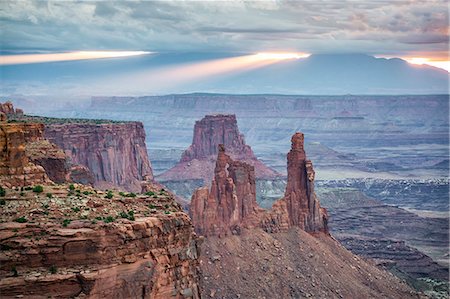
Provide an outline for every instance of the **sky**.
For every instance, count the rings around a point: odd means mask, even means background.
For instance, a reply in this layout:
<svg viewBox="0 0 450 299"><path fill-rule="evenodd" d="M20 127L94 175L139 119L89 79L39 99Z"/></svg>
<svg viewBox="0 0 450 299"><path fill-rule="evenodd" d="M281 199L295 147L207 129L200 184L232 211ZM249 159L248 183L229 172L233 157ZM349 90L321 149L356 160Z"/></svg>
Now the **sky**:
<svg viewBox="0 0 450 299"><path fill-rule="evenodd" d="M224 1L91 1L69 0L60 1L0 0L0 78L2 82L0 95L55 92L78 93L87 91L99 93L162 93L203 91L226 92L247 92L324 93L327 87L330 93L410 93L448 92L449 52L449 21L448 0L364 0ZM361 57L333 56L332 60L341 60L339 65L325 57L318 60L310 57L329 54L361 54L377 57L377 61ZM416 68L408 68L394 60L387 62L384 59L401 58ZM423 64L441 69L420 71ZM214 87L205 79L219 79ZM226 76L235 76L235 80L224 81ZM360 69L364 69L364 76L359 75ZM243 71L248 73L247 77L241 77ZM234 87L241 82L240 90ZM291 65L279 63L286 61Z"/></svg>
<svg viewBox="0 0 450 299"><path fill-rule="evenodd" d="M351 53L355 52L386 57L423 57L439 60L448 60L449 27L448 22L448 2L444 0L356 0L322 1L318 0L288 1L103 1L4 1L0 1L0 18L2 51L65 51L90 50L167 51L242 52L246 53L274 51L317 53Z"/></svg>

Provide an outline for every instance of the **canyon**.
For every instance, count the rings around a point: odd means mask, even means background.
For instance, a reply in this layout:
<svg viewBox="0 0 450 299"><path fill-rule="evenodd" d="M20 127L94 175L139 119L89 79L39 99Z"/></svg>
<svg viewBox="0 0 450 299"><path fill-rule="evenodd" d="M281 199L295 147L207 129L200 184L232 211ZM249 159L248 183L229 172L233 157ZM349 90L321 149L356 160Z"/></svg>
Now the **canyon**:
<svg viewBox="0 0 450 299"><path fill-rule="evenodd" d="M6 123L6 115L2 113L0 144L2 148L0 181L2 186L0 206L1 217L0 222L0 292L3 298L29 297L38 298L56 297L61 298L103 298L107 297L122 298L200 298L199 283L199 259L201 239L195 235L190 219L175 200L174 195L149 181L145 181L146 195L113 191L101 191L87 185L62 183L56 184L49 179L43 167L32 164L25 153L25 148L36 140L44 141L42 135L44 127L43 123L17 122Z"/></svg>
<svg viewBox="0 0 450 299"><path fill-rule="evenodd" d="M399 281L384 274L378 275L373 265L389 270L412 285L423 284L426 279L433 279L437 289L440 280L448 274L448 266L442 266L441 252L445 247L445 218L440 222L431 218L425 223L422 218L412 218L413 213L426 213L438 205L444 210L448 208L433 184L429 183L420 190L415 187L420 185L417 180L431 173L431 178L438 177L446 168L445 155L438 142L445 132L445 121L441 122L439 113L446 110L438 96L429 96L410 103L413 107L421 101L430 105L413 122L409 118L409 112L398 118L395 126L403 131L388 130L383 132L390 125L381 123L379 105L386 104L389 109L393 108L381 99L370 100L349 96L349 101L333 102L333 97L317 97L313 100L284 98L279 101L269 96L261 96L267 105L275 105L285 117L278 117L275 111L273 119L259 110L260 102L236 113L239 117L239 125L247 137L246 141L256 150L251 152L255 159L285 175L259 179L256 174L257 167L232 155L232 144L222 153L230 157L225 159L234 165L230 170L221 168L221 180L225 179L224 197L232 204L249 203L248 207L244 204L236 210L230 209L228 216L217 226L217 217L220 207L206 214L213 217L199 217L207 228L203 245L196 245L202 252L199 266L205 274L198 276L201 296L216 296L231 297L236 294L247 295L245 287L261 296L267 296L277 289L287 297L292 296L333 297L350 296L355 290L343 294L342 289L351 289L339 279L333 280L322 266L342 259L352 267L368 269L362 277L338 265L346 278L371 287L361 292L376 297L370 289L376 287L384 290L381 294L386 297L416 296L403 285L395 290L388 288L389 284L396 285ZM209 177L164 182L165 186L188 199L199 186L199 206L204 208L214 186L220 188L212 179L216 180L214 170L217 155L222 155L218 145L221 139L203 145L192 138L191 146L185 151L193 122L214 108L215 116L227 117L236 107L245 103L245 96L239 101L235 101L232 96L223 95L221 106L211 108L216 96L202 98L203 108L196 106L200 110L190 111L198 95L174 96L172 98L176 105L168 110L170 99L167 106L157 106L149 113L143 105L135 112L134 101L129 99L128 106L121 106L121 114L116 113L113 107L123 99L112 101L104 110L72 110L71 119L56 119L48 117L13 116L13 121L21 117L44 120L46 126L67 123L90 126L127 123L132 119L140 119L151 132L152 142L147 145L156 177L179 163L183 159L194 161L202 158L203 151L209 153ZM288 193L285 160L286 136L292 135L292 131L288 132L287 127L307 129L308 142L301 146L307 150L309 158L315 161L314 166L300 157L304 169L301 187L304 191L296 192L296 183L290 185ZM349 183L355 188L383 196L376 201L384 201L384 194L388 194L386 203L408 209L414 207L412 213L406 213L401 209L372 202L368 206L364 200L359 208L357 201L346 206L345 202L351 199L352 193L339 192L339 197L327 191L325 185L339 173L341 180L334 183L345 188ZM314 202L315 196L310 197L311 191L320 196L322 205L327 207L330 217L327 222L330 233L349 250L363 257L354 257L336 242L329 239L322 240L324 234L312 232L313 236L303 231L297 225L303 225L303 230L319 219L324 224L323 213ZM95 181L89 169L83 165L72 165L70 175L81 174L85 182ZM146 180L157 195L163 187L151 182L152 176L143 175L132 181L133 190L140 190L141 181ZM404 97L392 97L396 107L390 113L400 115L405 111L400 105L408 99ZM245 261L261 267L242 275L239 264ZM359 184L358 177L361 173L380 178L374 183ZM318 251L318 246L326 252L323 258L306 263L311 252ZM425 224L436 230L428 241L421 237L417 240L417 231L426 235ZM405 148L416 149L417 145L409 143L413 141L433 144L414 153ZM91 115L113 118L117 121L79 119ZM415 179L404 179L408 188L402 187L399 179L402 175L409 176L412 172ZM242 138L233 138L243 151L248 147ZM291 102L305 102L299 110L290 110ZM295 203L300 198L314 209L310 210ZM304 250L294 257L287 253L300 247ZM347 113L336 116L335 111L342 109L340 105L346 106ZM220 136L221 127L212 125L214 136ZM292 219L289 219L286 198L290 201ZM236 129L226 130L236 136L243 135ZM125 200L131 199L117 193L113 191L115 197ZM416 288L429 293L435 290L420 286ZM423 119L434 113L435 117L430 122ZM271 207L279 198L283 198L282 204ZM365 110L366 103L372 103L372 111ZM387 238L377 235L376 230L385 232ZM385 148L386 143L394 141L393 148ZM376 275L383 281L372 285ZM109 188L114 185L121 189L125 188L112 183L102 187ZM68 156L68 151L55 150L55 154L61 153ZM361 148L355 147L355 137L361 143ZM112 212L116 217L123 211L117 209ZM223 225L229 219L233 219L233 225ZM83 186L76 189L93 192ZM293 156L302 157L301 149ZM121 144L114 144L111 149L120 148ZM227 277L238 277L243 280L237 281ZM53 152L47 143L45 151ZM300 269L307 269L308 275L304 275ZM448 183L444 181L441 186L448 188ZM413 232L407 226L419 228ZM30 272L37 276L42 271ZM324 110L318 113L318 104ZM438 259L439 265L429 258ZM65 111L58 111L58 115L64 115ZM206 135L207 130L197 130ZM355 126L348 126L350 122L355 122ZM159 207L165 212L165 204ZM237 178L247 177L243 182ZM396 221L405 225L394 225ZM425 192L430 195L424 200ZM423 265L420 270L415 264ZM319 126L319 119L325 126ZM180 178L191 173L185 172ZM90 173L91 180L85 176ZM268 278L251 279L264 276ZM139 111L145 111L146 116Z"/></svg>
<svg viewBox="0 0 450 299"><path fill-rule="evenodd" d="M91 184L100 189L119 188L140 193L142 180L153 180L153 174L145 143L146 135L142 123L138 122L119 122L103 120L71 119L52 118L24 115L22 110L14 108L10 101L0 105L4 111L19 111L19 113L9 113L11 120L26 123L39 123L41 127L38 138L27 144L27 151L32 161L46 168L47 173L54 182L60 183L66 181L66 176L71 177L73 181Z"/></svg>
<svg viewBox="0 0 450 299"><path fill-rule="evenodd" d="M259 207L256 200L254 167L242 161L235 161L226 153L224 144L219 145L214 177L210 190L206 187L197 189L192 197L190 208L190 213L196 232L206 237L203 244L200 267L202 271L201 284L201 293L204 298L265 298L269 297L292 298L351 298L355 297L386 298L420 298L414 292L390 274L378 269L372 264L353 255L339 244L328 232L328 215L326 209L322 208L314 191L314 172L311 161L306 159L304 148L304 135L298 132L291 137L291 149L287 156L288 183L284 197L274 203L271 210L265 210Z"/></svg>

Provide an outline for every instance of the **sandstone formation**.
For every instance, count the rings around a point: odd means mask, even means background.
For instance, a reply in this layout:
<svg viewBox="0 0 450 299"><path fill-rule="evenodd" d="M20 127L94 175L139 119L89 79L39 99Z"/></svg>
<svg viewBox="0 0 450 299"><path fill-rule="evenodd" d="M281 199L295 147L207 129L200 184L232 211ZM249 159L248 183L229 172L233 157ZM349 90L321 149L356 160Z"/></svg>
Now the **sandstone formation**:
<svg viewBox="0 0 450 299"><path fill-rule="evenodd" d="M4 103L0 103L0 112L5 114L9 117L13 116L18 117L22 116L23 114L23 110L18 108L16 110L13 105L10 101L8 101Z"/></svg>
<svg viewBox="0 0 450 299"><path fill-rule="evenodd" d="M255 168L255 175L259 178L273 178L279 176L277 172L271 169L258 160L249 146L245 144L244 136L239 131L235 114L229 115L218 114L216 115L207 115L202 119L195 122L193 140L191 146L183 153L179 162L172 168L157 177L159 181L173 181L199 179L203 179L205 184L209 182L214 176L214 170L215 160L218 153L218 148L219 144L223 144L227 149L228 154L235 160L243 161L251 165Z"/></svg>
<svg viewBox="0 0 450 299"><path fill-rule="evenodd" d="M194 233L191 221L168 192L154 189L154 195L138 195L133 197L121 192L103 192L77 184L72 190L68 185L44 185L44 191L40 194L25 190L23 192L7 189L0 210L2 217L0 225L0 291L2 298L143 298L200 298L198 264L200 240Z"/></svg>
<svg viewBox="0 0 450 299"><path fill-rule="evenodd" d="M243 221L253 214L260 210L256 202L255 180L254 167L244 162L237 161L233 161L229 155L225 154L225 147L219 144L219 150L217 158L214 178L212 182L210 192L207 187L197 189L192 197L190 209L192 220L197 232L203 235L216 235L227 234L231 231L238 232Z"/></svg>
<svg viewBox="0 0 450 299"><path fill-rule="evenodd" d="M69 170L66 156L62 150L54 144L42 138L42 139L29 142L26 143L25 151L27 156L34 164L42 166L45 170L48 176L53 182L58 183L62 183L67 181L68 177Z"/></svg>
<svg viewBox="0 0 450 299"><path fill-rule="evenodd" d="M27 156L25 149L26 141L37 139L42 132L43 128L43 124L15 123L10 123L6 122L5 113L2 112L2 117L3 121L0 122L0 185L4 187L20 187L43 183L49 181L47 176L43 167L33 164Z"/></svg>
<svg viewBox="0 0 450 299"><path fill-rule="evenodd" d="M68 181L85 185L89 185L93 186L95 181L93 175L89 169L85 166L81 165L74 165L70 167L68 177Z"/></svg>
<svg viewBox="0 0 450 299"><path fill-rule="evenodd" d="M145 132L142 123L138 122L111 123L69 123L60 122L47 124L45 128L45 137L62 148L73 164L79 164L88 168L94 176L95 186L102 188L120 187L130 191L139 192L141 188L140 183L145 177L152 178L152 171L145 143Z"/></svg>
<svg viewBox="0 0 450 299"><path fill-rule="evenodd" d="M306 159L306 155L304 149L304 137L303 133L297 132L292 136L291 143L292 141L291 149L287 156L287 168L288 176L284 199L286 203L289 216L290 225L299 227L307 231L327 230L327 214L326 209L320 207L320 203L314 191L314 178L315 174L311 161Z"/></svg>
<svg viewBox="0 0 450 299"><path fill-rule="evenodd" d="M254 167L244 162L233 160L229 155L225 154L225 147L220 144L215 170L215 175L210 190L205 187L196 190L192 197L190 211L194 226L198 233L207 236L218 235L239 234L242 228L252 228L259 227L268 232L276 232L285 231L291 227L297 227L310 233L319 232L328 233L327 223L328 219L326 209L320 207L320 203L314 192L314 172L311 161L307 160L303 147L303 133L296 133L292 138L292 148L288 155L288 184L286 190L285 197L276 202L270 211L266 211L259 207L256 201L255 178Z"/></svg>

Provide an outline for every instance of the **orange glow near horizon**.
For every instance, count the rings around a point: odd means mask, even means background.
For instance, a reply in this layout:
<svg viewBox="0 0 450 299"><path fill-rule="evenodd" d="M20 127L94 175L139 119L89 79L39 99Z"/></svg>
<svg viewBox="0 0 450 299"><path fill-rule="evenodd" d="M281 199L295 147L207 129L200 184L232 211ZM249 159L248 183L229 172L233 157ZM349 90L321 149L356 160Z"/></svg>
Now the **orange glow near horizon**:
<svg viewBox="0 0 450 299"><path fill-rule="evenodd" d="M255 54L255 58L263 60L278 60L291 59L295 59L306 58L310 56L310 54L304 53L293 53L273 52L263 52Z"/></svg>
<svg viewBox="0 0 450 299"><path fill-rule="evenodd" d="M448 72L450 72L450 61L448 60L436 60L428 58L420 57L412 57L410 58L402 58L406 61L411 64L420 65L427 65L432 66L446 70Z"/></svg>
<svg viewBox="0 0 450 299"><path fill-rule="evenodd" d="M136 87L136 90L140 86L147 86L150 84L158 88L166 88L172 86L210 78L214 76L231 74L244 72L278 63L287 59L298 59L308 57L308 54L300 53L258 53L248 55L189 63L174 66L149 69L144 71L125 74L114 78L123 84ZM109 79L105 82L110 82Z"/></svg>
<svg viewBox="0 0 450 299"><path fill-rule="evenodd" d="M84 60L95 59L114 58L135 56L149 54L153 52L139 51L77 51L73 52L60 53L38 54L9 55L0 55L0 65L30 64L35 63L55 62L68 61Z"/></svg>

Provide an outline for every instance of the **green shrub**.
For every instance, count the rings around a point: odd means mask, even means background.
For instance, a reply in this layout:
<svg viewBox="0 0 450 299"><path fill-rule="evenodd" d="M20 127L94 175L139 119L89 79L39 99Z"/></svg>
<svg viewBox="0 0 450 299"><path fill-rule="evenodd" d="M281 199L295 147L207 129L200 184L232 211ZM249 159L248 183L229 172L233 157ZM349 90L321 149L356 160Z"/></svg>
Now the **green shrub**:
<svg viewBox="0 0 450 299"><path fill-rule="evenodd" d="M24 196L26 194L24 192L20 192L20 196Z"/></svg>
<svg viewBox="0 0 450 299"><path fill-rule="evenodd" d="M72 191L76 190L75 189L75 188L74 184L70 184L69 186L69 190Z"/></svg>
<svg viewBox="0 0 450 299"><path fill-rule="evenodd" d="M54 196L50 193L47 193L46 196L47 198L51 198Z"/></svg>
<svg viewBox="0 0 450 299"><path fill-rule="evenodd" d="M83 192L84 195L88 195L92 194L92 192L86 191Z"/></svg>
<svg viewBox="0 0 450 299"><path fill-rule="evenodd" d="M149 206L150 209L154 209L157 207L155 205L151 204Z"/></svg>
<svg viewBox="0 0 450 299"><path fill-rule="evenodd" d="M124 197L127 195L123 192L119 192L119 195Z"/></svg>
<svg viewBox="0 0 450 299"><path fill-rule="evenodd" d="M170 214L172 212L168 211L163 212L166 214Z"/></svg>
<svg viewBox="0 0 450 299"><path fill-rule="evenodd" d="M6 205L6 201L4 199L0 199L0 205Z"/></svg>
<svg viewBox="0 0 450 299"><path fill-rule="evenodd" d="M156 194L152 191L149 191L145 193L145 195L149 196L153 196Z"/></svg>
<svg viewBox="0 0 450 299"><path fill-rule="evenodd" d="M169 205L167 204L166 203L164 207L167 209L169 208Z"/></svg>
<svg viewBox="0 0 450 299"><path fill-rule="evenodd" d="M23 217L20 217L14 220L14 221L19 223L23 223L27 222L27 219L26 218L22 216Z"/></svg>
<svg viewBox="0 0 450 299"><path fill-rule="evenodd" d="M50 273L52 274L56 274L57 272L57 267L54 265L52 265L49 269Z"/></svg>
<svg viewBox="0 0 450 299"><path fill-rule="evenodd" d="M0 197L4 197L6 194L6 190L2 187L0 185Z"/></svg>
<svg viewBox="0 0 450 299"><path fill-rule="evenodd" d="M62 223L63 228L64 227L67 227L71 222L71 220L69 219L64 219Z"/></svg>
<svg viewBox="0 0 450 299"><path fill-rule="evenodd" d="M113 195L112 191L108 191L107 196L106 194L105 198L110 199L112 199L114 195Z"/></svg>
<svg viewBox="0 0 450 299"><path fill-rule="evenodd" d="M43 186L39 185L37 185L33 187L32 191L36 193L42 193L44 190Z"/></svg>
<svg viewBox="0 0 450 299"><path fill-rule="evenodd" d="M115 221L115 220L113 216L107 216L104 220L105 223L110 223Z"/></svg>

